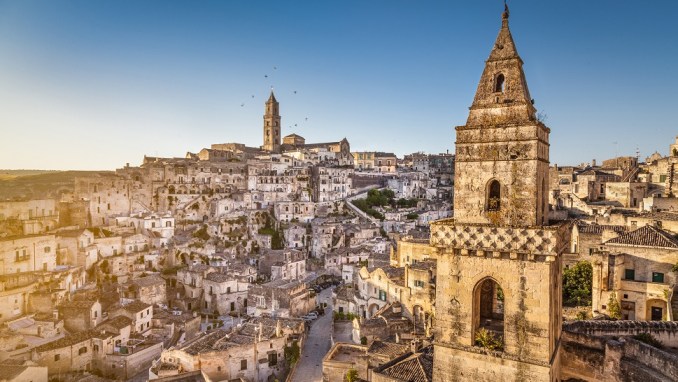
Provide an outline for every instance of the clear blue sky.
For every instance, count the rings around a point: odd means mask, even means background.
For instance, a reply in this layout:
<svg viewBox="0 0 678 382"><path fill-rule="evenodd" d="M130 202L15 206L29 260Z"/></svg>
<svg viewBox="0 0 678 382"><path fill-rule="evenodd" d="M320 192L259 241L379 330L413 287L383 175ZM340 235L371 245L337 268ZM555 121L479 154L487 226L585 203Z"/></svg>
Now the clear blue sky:
<svg viewBox="0 0 678 382"><path fill-rule="evenodd" d="M296 132L311 142L332 141L347 137L353 150L378 150L398 153L454 151L454 126L464 124L482 69L498 31L503 4L500 0L436 1L146 1L44 1L16 0L0 2L0 168L79 169L109 169L140 164L143 155L180 156L220 142L240 142L260 146L263 104L272 85L281 104L283 135ZM551 129L551 163L566 165L625 154L634 155L638 146L642 159L656 150L665 153L678 132L676 113L678 106L678 4L674 1L510 0L510 26L522 58L530 91Z"/></svg>

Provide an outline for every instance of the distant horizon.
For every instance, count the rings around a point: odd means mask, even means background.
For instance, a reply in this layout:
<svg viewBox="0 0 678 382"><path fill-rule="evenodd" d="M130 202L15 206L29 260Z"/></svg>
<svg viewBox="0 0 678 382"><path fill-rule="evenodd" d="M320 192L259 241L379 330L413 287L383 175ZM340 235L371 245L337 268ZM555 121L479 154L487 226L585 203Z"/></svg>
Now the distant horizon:
<svg viewBox="0 0 678 382"><path fill-rule="evenodd" d="M187 3L179 1L115 2L89 2L83 0L0 2L0 102L4 107L0 122L4 139L0 141L0 168L113 172L127 163L139 165L144 156L179 157L216 143L237 142L256 147L261 145L264 101L274 87L282 114L282 136L296 132L310 142L336 141L346 137L353 151L388 151L400 156L417 151L432 153L454 152L455 126L464 124L484 65L500 27L503 1L463 3L438 1L416 4L401 0L366 2L349 0L340 4L309 2L290 4L268 1ZM667 0L644 4L603 1L548 2L527 0L509 1L511 30L524 65L527 83L536 106L551 129L550 163L576 165L596 159L640 155L641 160L656 152L665 153L677 134L673 110L678 79L673 64L677 58L678 6Z"/></svg>

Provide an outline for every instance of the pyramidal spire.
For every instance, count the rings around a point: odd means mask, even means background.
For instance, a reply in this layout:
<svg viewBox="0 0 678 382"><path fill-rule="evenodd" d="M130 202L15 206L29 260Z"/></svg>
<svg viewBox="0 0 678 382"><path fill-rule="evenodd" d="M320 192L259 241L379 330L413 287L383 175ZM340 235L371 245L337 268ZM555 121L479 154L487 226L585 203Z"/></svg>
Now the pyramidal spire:
<svg viewBox="0 0 678 382"><path fill-rule="evenodd" d="M502 15L502 25L488 60L497 60L516 57L519 58L509 27L509 10L507 5L505 2L505 9Z"/></svg>
<svg viewBox="0 0 678 382"><path fill-rule="evenodd" d="M485 123L487 115L479 115L482 109L495 109L499 107L515 118L521 120L534 120L536 110L534 109L523 70L523 62L517 51L515 43L510 31L508 22L509 16L508 6L506 4L502 16L502 23L494 45L486 62L484 70L478 85L467 124Z"/></svg>
<svg viewBox="0 0 678 382"><path fill-rule="evenodd" d="M274 95L273 89L271 89L269 99L268 98L267 103L276 102L277 102L277 101Z"/></svg>

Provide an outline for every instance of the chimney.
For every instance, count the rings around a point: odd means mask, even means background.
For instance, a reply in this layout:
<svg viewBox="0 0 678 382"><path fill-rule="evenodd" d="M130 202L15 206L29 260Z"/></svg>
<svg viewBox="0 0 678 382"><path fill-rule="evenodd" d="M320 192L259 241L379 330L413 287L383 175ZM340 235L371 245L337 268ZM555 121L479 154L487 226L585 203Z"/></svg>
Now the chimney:
<svg viewBox="0 0 678 382"><path fill-rule="evenodd" d="M276 337L282 337L282 328L280 320L277 320L276 323Z"/></svg>
<svg viewBox="0 0 678 382"><path fill-rule="evenodd" d="M416 353L418 350L418 341L415 339L413 339L410 343L410 350L412 353Z"/></svg>
<svg viewBox="0 0 678 382"><path fill-rule="evenodd" d="M396 333L395 336L395 343L399 344L400 342L400 333Z"/></svg>
<svg viewBox="0 0 678 382"><path fill-rule="evenodd" d="M592 167L595 167L596 165L596 159L592 159Z"/></svg>
<svg viewBox="0 0 678 382"><path fill-rule="evenodd" d="M54 309L53 312L53 319L58 320L59 318L59 313L58 309Z"/></svg>

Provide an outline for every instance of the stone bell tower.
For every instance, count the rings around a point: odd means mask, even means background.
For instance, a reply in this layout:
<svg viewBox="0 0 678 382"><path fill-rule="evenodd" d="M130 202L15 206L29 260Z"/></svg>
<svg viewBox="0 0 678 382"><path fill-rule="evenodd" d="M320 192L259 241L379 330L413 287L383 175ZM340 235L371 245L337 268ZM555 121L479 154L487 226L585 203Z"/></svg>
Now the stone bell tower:
<svg viewBox="0 0 678 382"><path fill-rule="evenodd" d="M264 124L263 128L264 138L262 149L272 152L280 152L281 138L281 125L280 127L281 118L279 112L279 104L274 95L273 91L271 90L270 96L265 105Z"/></svg>
<svg viewBox="0 0 678 382"><path fill-rule="evenodd" d="M431 244L438 252L433 381L554 381L559 378L559 342L562 324L561 279L561 255L567 245L566 237L568 231L566 226L548 226L548 203L549 129L538 120L522 67L523 62L518 53L509 29L509 12L507 6L502 15L502 25L484 69L465 126L457 126L454 218L431 223Z"/></svg>

